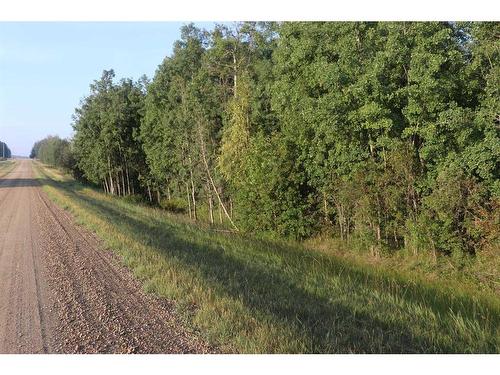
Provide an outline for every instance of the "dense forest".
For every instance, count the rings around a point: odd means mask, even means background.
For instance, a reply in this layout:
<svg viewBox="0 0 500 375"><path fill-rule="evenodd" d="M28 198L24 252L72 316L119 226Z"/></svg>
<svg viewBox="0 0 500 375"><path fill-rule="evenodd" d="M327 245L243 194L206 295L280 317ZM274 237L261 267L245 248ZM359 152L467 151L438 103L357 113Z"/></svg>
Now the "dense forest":
<svg viewBox="0 0 500 375"><path fill-rule="evenodd" d="M11 151L6 143L0 141L0 158L11 158Z"/></svg>
<svg viewBox="0 0 500 375"><path fill-rule="evenodd" d="M115 80L114 70L104 70L102 77L91 84L89 94L75 111L72 140L49 137L36 143L30 156L74 172L75 176L98 186L110 194L138 197L171 210L184 212L192 218L231 226L234 230L270 233L286 237L302 239L323 233L375 254L405 250L415 253L463 256L498 247L500 232L500 23L392 22L316 22L246 23L219 25L209 32L190 25L184 26L171 54L162 61L153 78Z"/></svg>

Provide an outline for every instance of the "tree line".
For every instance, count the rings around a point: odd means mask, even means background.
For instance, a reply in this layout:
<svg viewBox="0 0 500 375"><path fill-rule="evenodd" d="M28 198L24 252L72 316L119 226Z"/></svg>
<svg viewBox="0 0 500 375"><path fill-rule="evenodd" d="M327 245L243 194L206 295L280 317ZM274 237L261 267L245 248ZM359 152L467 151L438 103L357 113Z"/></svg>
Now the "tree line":
<svg viewBox="0 0 500 375"><path fill-rule="evenodd" d="M135 195L168 208L186 212L195 221L202 215L212 223L225 222L236 230L271 233L302 239L324 232L374 253L407 249L415 253L474 254L484 248L498 245L500 217L500 97L499 44L500 28L498 23L400 22L249 22L218 26L209 31L185 25L171 55L164 58L150 82L145 76L138 80L124 79L116 82L114 70L108 70L90 86L90 93L76 110L73 123L74 135L70 142L51 137L35 145L32 155L52 164L69 166L78 176L101 187L107 193L122 196ZM63 141L70 163L62 160L64 152L55 151Z"/></svg>
<svg viewBox="0 0 500 375"><path fill-rule="evenodd" d="M44 163L66 169L69 171L73 171L76 166L73 154L71 148L70 141L61 138L57 136L49 136L37 142L33 145L30 155L30 158L36 158Z"/></svg>
<svg viewBox="0 0 500 375"><path fill-rule="evenodd" d="M0 141L0 158L4 158L3 159L7 158L11 158L11 151L8 146L5 142Z"/></svg>

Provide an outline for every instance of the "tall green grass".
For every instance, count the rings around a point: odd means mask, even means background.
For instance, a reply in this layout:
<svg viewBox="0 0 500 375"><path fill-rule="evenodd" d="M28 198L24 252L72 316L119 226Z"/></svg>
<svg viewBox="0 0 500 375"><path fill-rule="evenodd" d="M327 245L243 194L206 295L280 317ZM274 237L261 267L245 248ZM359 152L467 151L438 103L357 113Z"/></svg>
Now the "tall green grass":
<svg viewBox="0 0 500 375"><path fill-rule="evenodd" d="M459 285L451 286L414 278L412 274L404 274L354 262L306 248L296 243L239 234L219 232L207 225L192 223L184 217L109 196L82 185L52 170L37 165L40 180L51 199L74 214L78 222L93 230L114 251L142 282L147 291L176 301L180 313L188 325L226 352L265 353L499 353L500 301L494 294L462 290Z"/></svg>

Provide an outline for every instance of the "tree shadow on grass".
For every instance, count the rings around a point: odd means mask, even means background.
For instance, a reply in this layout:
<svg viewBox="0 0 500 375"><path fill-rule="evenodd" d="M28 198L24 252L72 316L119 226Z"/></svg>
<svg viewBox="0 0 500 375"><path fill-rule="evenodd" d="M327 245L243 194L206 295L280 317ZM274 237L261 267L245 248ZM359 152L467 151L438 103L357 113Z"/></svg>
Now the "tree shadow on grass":
<svg viewBox="0 0 500 375"><path fill-rule="evenodd" d="M410 302L422 304L431 309L434 313L443 315L455 312L468 319L483 322L488 322L498 329L500 322L500 304L489 296L480 293L472 296L466 293L462 293L440 283L433 283L420 280L414 280L386 270L379 271L376 267L357 265L347 260L302 247L296 243L264 238L249 234L241 233L217 233L218 238L214 238L213 234L195 224L184 224L182 232L191 232L199 235L200 231L204 231L205 237L212 236L209 240L220 242L220 238L224 236L227 241L237 241L241 246L265 249L265 253L271 253L284 260L288 266L309 270L315 269L320 264L322 269L331 274L345 274L352 281L358 285L376 289L383 292L390 293ZM152 217L146 213L136 210L120 207L120 216L125 213L134 219L141 221L146 224L153 222L153 229L166 231L169 225L168 231L179 230L176 226ZM109 207L116 207L116 206L104 203ZM172 216L170 220L175 220L176 216Z"/></svg>
<svg viewBox="0 0 500 375"><path fill-rule="evenodd" d="M57 182L58 188L62 185L67 193L93 212L112 224L126 236L132 237L139 242L147 244L158 250L162 256L173 257L187 266L193 267L207 285L225 295L240 300L249 308L269 316L293 328L296 335L302 338L306 345L304 351L334 353L351 352L392 353L455 352L464 347L464 343L435 341L425 337L415 335L407 326L400 323L382 321L364 311L358 310L349 305L309 292L303 286L280 273L256 262L244 261L228 254L217 242L206 241L202 244L186 235L184 229L150 217L141 219L131 213L118 209L114 203L92 199L73 190L74 186ZM328 263L332 273L342 272L355 284L354 289L366 289L369 284L384 282L380 276L370 276L351 266L335 262L325 256L318 261ZM290 248L260 240L265 248L274 247L281 257L289 255L292 262L304 261L300 268L307 272L320 255L311 258L303 250ZM437 298L433 293L420 286L411 284L395 291L400 297L426 304L425 298ZM481 346L483 351L494 352L498 350L494 341ZM463 306L464 301L457 301L457 307ZM236 241L246 241L238 235ZM439 305L430 308L441 310ZM44 183L55 184L46 179Z"/></svg>

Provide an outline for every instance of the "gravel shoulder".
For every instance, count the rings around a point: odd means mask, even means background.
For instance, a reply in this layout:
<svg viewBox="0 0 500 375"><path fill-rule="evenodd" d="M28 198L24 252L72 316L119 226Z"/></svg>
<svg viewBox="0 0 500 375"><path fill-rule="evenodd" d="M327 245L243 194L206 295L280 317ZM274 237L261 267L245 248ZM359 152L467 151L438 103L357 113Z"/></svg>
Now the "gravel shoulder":
<svg viewBox="0 0 500 375"><path fill-rule="evenodd" d="M140 284L109 250L105 249L94 235L75 223L70 214L56 206L47 198L33 174L31 160L19 160L14 170L0 180L0 353L207 353L215 351L203 342L197 334L188 330L176 314L173 302L157 298L144 292Z"/></svg>

